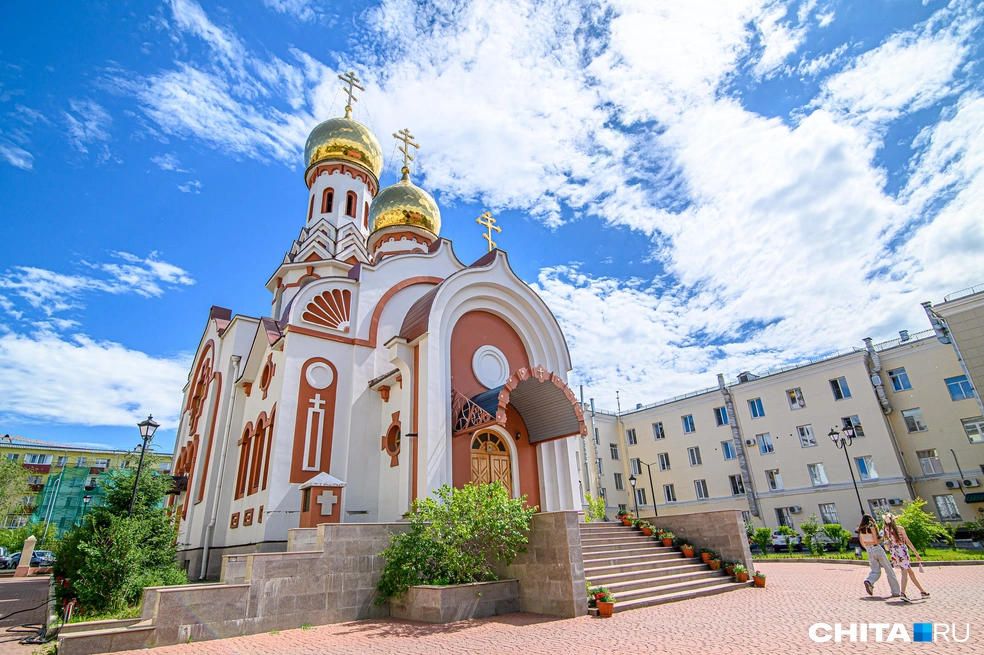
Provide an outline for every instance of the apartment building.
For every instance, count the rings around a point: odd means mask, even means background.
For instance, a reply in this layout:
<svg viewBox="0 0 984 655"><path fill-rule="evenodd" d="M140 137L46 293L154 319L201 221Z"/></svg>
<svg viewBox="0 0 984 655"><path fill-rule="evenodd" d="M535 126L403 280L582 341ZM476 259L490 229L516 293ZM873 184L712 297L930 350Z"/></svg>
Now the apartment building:
<svg viewBox="0 0 984 655"><path fill-rule="evenodd" d="M961 492L980 488L984 464L981 418L973 395L968 393L962 368L952 348L937 339L933 329L914 335L902 332L899 339L843 351L803 365L786 367L760 374L743 373L728 384L719 376L718 386L618 413L586 409L586 418L593 422L595 438L585 440L592 481L582 480L582 488L602 489L611 514L622 506L646 516L689 512L701 509L739 509L757 526L797 525L814 512L822 521L856 526L862 511L876 513L901 506L903 501L920 495L943 521L975 520L984 503L966 501ZM843 436L845 427L854 429L855 437L844 451L827 436L833 430ZM635 475L635 499L629 480Z"/></svg>

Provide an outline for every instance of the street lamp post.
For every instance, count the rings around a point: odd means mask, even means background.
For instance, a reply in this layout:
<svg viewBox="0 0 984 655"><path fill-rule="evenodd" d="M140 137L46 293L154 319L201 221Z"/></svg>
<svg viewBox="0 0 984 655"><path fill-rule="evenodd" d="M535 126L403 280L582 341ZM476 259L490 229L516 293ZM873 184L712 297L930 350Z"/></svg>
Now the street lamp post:
<svg viewBox="0 0 984 655"><path fill-rule="evenodd" d="M862 516L865 512L860 496L857 483L849 455L848 451L848 447L852 445L856 430L859 426L851 424L843 428L843 437L837 430L832 428L828 435L834 444L840 449L844 451L859 505Z"/></svg>
<svg viewBox="0 0 984 655"><path fill-rule="evenodd" d="M652 474L651 469L652 464L639 461L641 465L646 465L650 483L650 487L654 508L654 516L658 517L657 503L656 496L654 490L654 486Z"/></svg>
<svg viewBox="0 0 984 655"><path fill-rule="evenodd" d="M638 519L639 515L637 497L635 491L637 480L634 474L630 474L629 482L631 487L636 519Z"/></svg>
<svg viewBox="0 0 984 655"><path fill-rule="evenodd" d="M86 494L82 499L83 505L82 515L81 517L83 520L88 506L92 499L91 495Z"/></svg>
<svg viewBox="0 0 984 655"><path fill-rule="evenodd" d="M137 491L137 487L144 457L148 444L153 437L156 430L160 425L153 420L152 415L149 415L147 420L138 423L142 440L141 454L139 459L129 508L128 517L132 517L133 510Z"/></svg>

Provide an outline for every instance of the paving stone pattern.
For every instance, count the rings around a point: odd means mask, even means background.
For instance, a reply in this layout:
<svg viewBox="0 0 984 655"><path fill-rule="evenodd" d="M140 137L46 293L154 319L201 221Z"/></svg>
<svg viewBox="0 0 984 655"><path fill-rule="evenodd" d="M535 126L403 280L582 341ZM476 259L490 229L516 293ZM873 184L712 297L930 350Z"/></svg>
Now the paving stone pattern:
<svg viewBox="0 0 984 655"><path fill-rule="evenodd" d="M860 652L893 653L913 651L984 655L984 622L981 618L981 592L984 588L984 566L928 568L920 577L933 599L913 605L867 596L862 585L865 569L842 564L813 564L766 562L757 566L769 575L767 589L745 588L735 592L625 612L608 619L582 617L563 619L520 613L436 626L389 618L355 622L155 649L154 655L294 655L366 653L525 653L550 655L575 652L624 653L849 653ZM905 623L911 635L913 622L971 623L971 638L964 644L840 643L814 644L808 637L809 626L816 622ZM876 586L876 593L888 594L888 586L883 577Z"/></svg>

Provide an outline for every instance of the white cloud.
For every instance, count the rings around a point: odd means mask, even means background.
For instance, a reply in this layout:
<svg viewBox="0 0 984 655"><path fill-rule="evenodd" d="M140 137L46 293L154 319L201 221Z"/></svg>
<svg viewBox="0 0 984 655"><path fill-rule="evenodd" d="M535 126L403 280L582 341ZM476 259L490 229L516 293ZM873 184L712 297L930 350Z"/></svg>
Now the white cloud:
<svg viewBox="0 0 984 655"><path fill-rule="evenodd" d="M200 194L201 190L203 186L201 182L197 180L192 180L182 185L178 185L178 189L183 192L186 193Z"/></svg>
<svg viewBox="0 0 984 655"><path fill-rule="evenodd" d="M238 68L242 67L246 58L246 51L240 40L233 34L216 26L207 16L201 6L193 0L171 0L172 15L175 23L181 30L189 32L204 40L215 54L223 60L225 64Z"/></svg>
<svg viewBox="0 0 984 655"><path fill-rule="evenodd" d="M264 5L270 9L282 14L286 14L305 22L310 22L316 20L323 15L322 10L318 3L312 0L263 0Z"/></svg>
<svg viewBox="0 0 984 655"><path fill-rule="evenodd" d="M90 100L73 100L69 102L72 113L64 112L69 138L74 147L82 154L88 154L88 146L99 142L108 141L110 137L109 130L113 121L110 115L100 104Z"/></svg>
<svg viewBox="0 0 984 655"><path fill-rule="evenodd" d="M788 7L782 3L776 2L757 20L757 26L761 34L763 52L753 68L753 75L757 78L769 78L776 74L789 56L797 50L806 38L807 28L805 24L808 14L815 2L805 2L798 14L798 24L793 24L789 21L783 21L787 14Z"/></svg>
<svg viewBox="0 0 984 655"><path fill-rule="evenodd" d="M827 54L807 60L805 57L796 68L797 72L802 75L813 77L826 70L841 60L848 50L848 44L842 44Z"/></svg>
<svg viewBox="0 0 984 655"><path fill-rule="evenodd" d="M166 153L164 154L155 156L150 159L150 161L158 166L161 170L168 171L172 171L182 173L194 172L190 170L182 168L179 158L173 153Z"/></svg>
<svg viewBox="0 0 984 655"><path fill-rule="evenodd" d="M32 154L20 147L8 142L4 143L0 142L0 157L15 167L25 170L32 170L34 158Z"/></svg>
<svg viewBox="0 0 984 655"><path fill-rule="evenodd" d="M83 335L67 338L45 331L29 335L12 333L0 334L0 369L6 373L0 377L0 412L61 423L94 426L130 426L152 413L165 428L175 427L179 415L178 406L191 362L191 356L154 357L116 343L95 341Z"/></svg>

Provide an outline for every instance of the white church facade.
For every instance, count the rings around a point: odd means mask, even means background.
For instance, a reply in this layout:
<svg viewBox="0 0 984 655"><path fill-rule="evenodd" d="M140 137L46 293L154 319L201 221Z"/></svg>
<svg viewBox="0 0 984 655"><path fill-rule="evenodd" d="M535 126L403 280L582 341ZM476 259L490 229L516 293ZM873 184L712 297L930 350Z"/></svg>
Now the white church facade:
<svg viewBox="0 0 984 655"><path fill-rule="evenodd" d="M403 177L397 184L379 189L383 153L376 137L352 117L348 106L345 117L324 121L312 131L305 148L306 217L299 235L266 284L272 298L270 316L256 319L213 306L195 356L184 395L173 468L182 483L173 501L179 522L179 553L192 579L218 577L222 555L285 550L289 529L328 523L399 521L414 498L425 497L441 485L497 480L542 511L579 510L575 436L586 434L581 408L566 381L572 365L564 336L548 306L511 269L505 252L494 249L469 266L458 260L449 241L440 237L441 213L432 196L409 181L411 135L402 131Z"/></svg>

